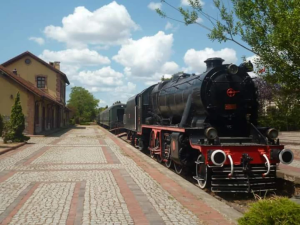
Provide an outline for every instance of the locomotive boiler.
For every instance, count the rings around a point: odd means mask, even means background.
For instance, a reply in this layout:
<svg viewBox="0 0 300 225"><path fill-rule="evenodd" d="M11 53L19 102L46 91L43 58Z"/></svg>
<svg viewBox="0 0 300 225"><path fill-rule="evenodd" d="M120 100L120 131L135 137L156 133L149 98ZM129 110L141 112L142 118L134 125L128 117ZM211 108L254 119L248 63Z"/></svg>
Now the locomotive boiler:
<svg viewBox="0 0 300 225"><path fill-rule="evenodd" d="M128 132L128 139L131 139L133 144L138 145L140 150L149 151L151 157L155 158L160 162L164 162L167 167L174 166L176 173L180 174L184 170L194 171L194 177L201 188L210 187L213 192L242 192L275 190L276 164L280 162L286 164L293 162L293 153L280 144L278 137L278 131L273 128L263 127L257 127L258 104L256 87L252 79L248 74L251 70L246 62L239 66L232 64L223 64L223 58L210 58L205 61L207 66L206 72L199 75L182 73L175 74L170 81L161 82L146 89L128 100L124 116L124 125Z"/></svg>

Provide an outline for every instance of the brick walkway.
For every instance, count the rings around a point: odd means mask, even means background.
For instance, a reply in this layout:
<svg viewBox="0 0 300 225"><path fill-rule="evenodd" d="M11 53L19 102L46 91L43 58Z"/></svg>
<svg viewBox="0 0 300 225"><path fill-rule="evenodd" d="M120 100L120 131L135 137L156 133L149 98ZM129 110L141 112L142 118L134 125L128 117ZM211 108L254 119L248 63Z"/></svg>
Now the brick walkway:
<svg viewBox="0 0 300 225"><path fill-rule="evenodd" d="M136 224L230 224L231 216L233 223L241 214L208 195L170 171L97 126L79 127L72 129L60 136L54 137L32 137L29 144L0 156L0 224Z"/></svg>

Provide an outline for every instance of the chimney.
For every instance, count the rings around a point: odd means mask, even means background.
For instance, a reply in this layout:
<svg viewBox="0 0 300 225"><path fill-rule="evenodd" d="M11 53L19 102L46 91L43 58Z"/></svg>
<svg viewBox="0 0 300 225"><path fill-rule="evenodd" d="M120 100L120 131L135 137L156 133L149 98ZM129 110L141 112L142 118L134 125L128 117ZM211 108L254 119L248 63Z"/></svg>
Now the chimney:
<svg viewBox="0 0 300 225"><path fill-rule="evenodd" d="M50 65L53 66L54 66L54 63L53 62L49 62Z"/></svg>
<svg viewBox="0 0 300 225"><path fill-rule="evenodd" d="M17 70L15 69L14 68L13 72L16 76L17 74Z"/></svg>
<svg viewBox="0 0 300 225"><path fill-rule="evenodd" d="M224 60L222 58L216 57L214 58L209 58L205 61L203 62L205 62L207 66L207 70L205 71L208 71L218 66L221 66Z"/></svg>
<svg viewBox="0 0 300 225"><path fill-rule="evenodd" d="M60 70L60 62L56 61L54 63L54 67L59 70Z"/></svg>

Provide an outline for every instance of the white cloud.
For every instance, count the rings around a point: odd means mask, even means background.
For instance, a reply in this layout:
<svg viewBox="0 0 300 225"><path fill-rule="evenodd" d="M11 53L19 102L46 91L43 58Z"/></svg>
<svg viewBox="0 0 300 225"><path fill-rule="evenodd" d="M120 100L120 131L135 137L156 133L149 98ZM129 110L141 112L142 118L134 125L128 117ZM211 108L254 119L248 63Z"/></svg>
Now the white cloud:
<svg viewBox="0 0 300 225"><path fill-rule="evenodd" d="M65 50L60 51L56 51L44 50L43 53L38 57L40 57L46 61L58 61L62 63L63 66L63 64L67 65L86 66L94 66L104 64L109 64L110 62L109 58L101 55L96 51L87 49L67 49Z"/></svg>
<svg viewBox="0 0 300 225"><path fill-rule="evenodd" d="M82 48L87 46L89 44L100 45L98 44L109 45L118 45L124 43L131 35L131 31L137 29L138 27L135 22L131 19L130 15L125 7L113 1L109 4L102 7L92 12L85 8L84 6L76 7L73 14L68 15L62 19L62 26L54 26L52 25L45 27L44 32L46 36L55 40L66 43L70 47Z"/></svg>
<svg viewBox="0 0 300 225"><path fill-rule="evenodd" d="M43 38L39 37L30 37L29 40L31 40L39 44L40 45L44 45L45 41Z"/></svg>
<svg viewBox="0 0 300 225"><path fill-rule="evenodd" d="M123 84L122 80L121 79L123 76L123 74L114 70L109 66L108 67L104 67L98 70L92 71L81 71L76 78L81 84L86 85L93 87L98 87L109 86L113 87L118 86Z"/></svg>
<svg viewBox="0 0 300 225"><path fill-rule="evenodd" d="M188 0L181 0L181 5L186 6L190 6L190 4ZM200 4L203 6L205 3L201 0L200 0Z"/></svg>
<svg viewBox="0 0 300 225"><path fill-rule="evenodd" d="M84 87L91 92L93 93L97 93L102 92L104 96L103 97L108 93L109 93L107 96L106 101L100 100L100 104L103 105L103 104L106 105L111 106L112 103L116 101L120 101L124 103L126 103L129 98L135 94L136 94L136 84L135 84L131 82L127 82L126 84L121 85L117 87L108 87L94 86L92 87L88 86Z"/></svg>
<svg viewBox="0 0 300 225"><path fill-rule="evenodd" d="M257 77L258 75L257 76L257 71L258 69L256 63L258 59L259 61L259 56L255 55L249 57L248 58L247 56L246 61L249 61L250 60L253 65L253 71L255 72L248 72L248 74L252 77Z"/></svg>
<svg viewBox="0 0 300 225"><path fill-rule="evenodd" d="M179 68L179 67L176 63L172 61L173 62L166 62L161 68L160 72L166 74L172 74L178 72Z"/></svg>
<svg viewBox="0 0 300 225"><path fill-rule="evenodd" d="M196 21L198 23L202 23L203 21L203 19L199 17L198 17Z"/></svg>
<svg viewBox="0 0 300 225"><path fill-rule="evenodd" d="M94 48L98 50L108 50L110 46L108 45L101 45L99 46L95 46Z"/></svg>
<svg viewBox="0 0 300 225"><path fill-rule="evenodd" d="M131 40L126 44L122 45L121 49L119 50L118 54L113 57L114 60L124 66L124 72L127 76L134 77L137 79L141 79L145 81L154 80L159 81L160 77L166 72L170 72L178 69L177 63L173 62L168 62L172 52L173 37L172 33L167 35L161 31L153 36L147 36L142 38L138 40Z"/></svg>
<svg viewBox="0 0 300 225"><path fill-rule="evenodd" d="M160 3L150 2L148 6L148 8L152 10L156 10L157 8L161 9L162 4Z"/></svg>
<svg viewBox="0 0 300 225"><path fill-rule="evenodd" d="M175 32L179 29L179 25L175 26L171 23L168 21L165 27L166 32L168 30L172 30L170 31Z"/></svg>
<svg viewBox="0 0 300 225"><path fill-rule="evenodd" d="M168 21L165 27L165 30L169 30L173 28L173 24L169 22Z"/></svg>
<svg viewBox="0 0 300 225"><path fill-rule="evenodd" d="M235 50L227 48L222 49L218 51L216 51L210 48L206 48L203 50L197 51L194 49L190 49L186 52L184 58L184 62L189 67L184 69L187 71L195 73L201 73L205 71L206 71L206 65L204 62L207 58L218 57L219 57L225 60L223 63L235 63L237 62L237 58Z"/></svg>

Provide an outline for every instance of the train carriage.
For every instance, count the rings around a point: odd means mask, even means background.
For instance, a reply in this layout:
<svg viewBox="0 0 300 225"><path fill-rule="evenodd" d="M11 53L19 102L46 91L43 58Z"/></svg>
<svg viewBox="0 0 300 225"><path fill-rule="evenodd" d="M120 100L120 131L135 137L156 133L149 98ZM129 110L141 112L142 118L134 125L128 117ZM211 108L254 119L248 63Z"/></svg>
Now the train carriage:
<svg viewBox="0 0 300 225"><path fill-rule="evenodd" d="M98 124L108 129L111 129L124 126L123 125L123 117L126 106L126 104L119 103L115 103L115 104L98 114Z"/></svg>

